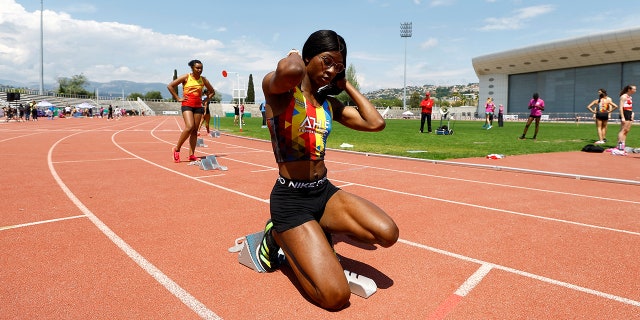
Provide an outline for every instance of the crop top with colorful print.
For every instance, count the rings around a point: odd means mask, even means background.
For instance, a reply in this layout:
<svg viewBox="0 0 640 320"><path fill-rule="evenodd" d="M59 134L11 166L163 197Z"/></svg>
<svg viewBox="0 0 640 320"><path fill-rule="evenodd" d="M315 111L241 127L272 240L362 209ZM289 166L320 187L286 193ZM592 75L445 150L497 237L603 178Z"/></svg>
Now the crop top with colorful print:
<svg viewBox="0 0 640 320"><path fill-rule="evenodd" d="M286 110L279 115L268 119L268 125L270 132L273 150L277 163L305 160L323 160L324 158L327 139L331 131L333 113L332 112L331 104L326 100L321 107L316 107L306 100L301 90L296 86L293 96Z"/></svg>
<svg viewBox="0 0 640 320"><path fill-rule="evenodd" d="M183 86L183 99L181 106L196 107L202 107L202 93L204 85L203 77L198 78L200 79L195 79L192 74L189 74L186 81Z"/></svg>

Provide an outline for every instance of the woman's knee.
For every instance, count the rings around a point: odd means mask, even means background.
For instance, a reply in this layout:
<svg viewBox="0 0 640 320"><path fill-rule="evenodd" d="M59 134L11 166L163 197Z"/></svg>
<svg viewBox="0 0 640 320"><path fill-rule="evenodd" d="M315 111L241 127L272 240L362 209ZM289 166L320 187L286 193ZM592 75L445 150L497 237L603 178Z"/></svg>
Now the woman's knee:
<svg viewBox="0 0 640 320"><path fill-rule="evenodd" d="M343 308L348 302L350 298L351 294L350 289L348 285L337 285L337 282L336 285L330 286L319 291L316 301L321 307L330 310L337 310Z"/></svg>
<svg viewBox="0 0 640 320"><path fill-rule="evenodd" d="M399 237L399 230L397 226L394 222L389 222L384 225L380 230L378 237L378 241L380 246L385 247L389 247L395 244Z"/></svg>

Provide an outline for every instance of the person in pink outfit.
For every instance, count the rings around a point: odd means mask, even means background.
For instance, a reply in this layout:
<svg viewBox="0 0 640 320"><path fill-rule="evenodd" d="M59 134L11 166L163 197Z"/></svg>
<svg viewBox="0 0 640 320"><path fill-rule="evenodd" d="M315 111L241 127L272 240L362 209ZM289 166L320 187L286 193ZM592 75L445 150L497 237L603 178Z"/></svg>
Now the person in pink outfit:
<svg viewBox="0 0 640 320"><path fill-rule="evenodd" d="M495 109L495 105L492 97L488 97L486 102L485 105L485 123L482 128L486 128L488 130L492 128L493 114L494 116Z"/></svg>
<svg viewBox="0 0 640 320"><path fill-rule="evenodd" d="M532 98L529 103L528 108L530 111L530 115L525 126L523 133L519 139L526 139L526 134L531 123L535 120L535 130L533 138L535 140L537 136L539 129L539 125L542 114L545 108L544 100L540 98L538 93L534 93Z"/></svg>

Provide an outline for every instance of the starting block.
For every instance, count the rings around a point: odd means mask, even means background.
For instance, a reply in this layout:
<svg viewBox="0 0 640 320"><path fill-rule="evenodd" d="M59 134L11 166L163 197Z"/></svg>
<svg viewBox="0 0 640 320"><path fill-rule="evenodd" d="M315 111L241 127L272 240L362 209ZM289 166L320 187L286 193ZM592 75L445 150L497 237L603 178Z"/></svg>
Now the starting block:
<svg viewBox="0 0 640 320"><path fill-rule="evenodd" d="M203 138L197 138L197 142L196 146L199 147L208 147L208 146L204 144L204 142Z"/></svg>
<svg viewBox="0 0 640 320"><path fill-rule="evenodd" d="M211 133L209 135L214 138L219 138L221 134L220 133L220 132L216 130L216 131L209 132Z"/></svg>
<svg viewBox="0 0 640 320"><path fill-rule="evenodd" d="M228 250L231 252L239 252L238 259L239 263L248 267L252 269L257 272L263 273L266 272L260 265L257 260L256 251L262 239L264 232L260 231L246 236L242 238L236 239L236 245Z"/></svg>
<svg viewBox="0 0 640 320"><path fill-rule="evenodd" d="M200 168L203 170L215 170L217 169L222 171L226 171L229 169L225 166L223 166L219 164L215 155L209 155L200 160Z"/></svg>
<svg viewBox="0 0 640 320"><path fill-rule="evenodd" d="M377 291L377 286L373 279L357 274L347 270L344 270L345 275L347 278L351 293L355 294L364 298L368 298Z"/></svg>
<svg viewBox="0 0 640 320"><path fill-rule="evenodd" d="M235 245L229 248L228 251L234 253L239 251L238 259L239 263L257 272L262 273L267 272L259 265L257 258L257 250L264 234L263 230L255 233L239 238L235 240ZM377 291L377 286L374 280L347 270L344 270L345 277L347 278L351 292L354 294L364 298L368 298ZM280 250L279 253L280 258L284 261L285 259L284 253Z"/></svg>

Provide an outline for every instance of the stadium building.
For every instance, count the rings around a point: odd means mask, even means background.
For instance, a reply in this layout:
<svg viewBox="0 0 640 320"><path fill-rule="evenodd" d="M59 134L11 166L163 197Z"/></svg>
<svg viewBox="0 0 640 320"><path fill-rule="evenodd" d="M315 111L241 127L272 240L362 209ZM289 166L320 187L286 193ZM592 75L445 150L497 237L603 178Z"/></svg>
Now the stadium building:
<svg viewBox="0 0 640 320"><path fill-rule="evenodd" d="M478 114L484 117L484 103L488 97L493 97L496 104L504 104L506 114L517 114L521 117L527 117L529 113L527 106L534 92L538 92L546 105L545 113L555 118L572 118L589 114L585 107L597 97L597 90L603 87L617 105L619 93L625 85L640 83L640 28L633 28L600 34L546 43L472 58L472 63L479 80L479 98ZM619 117L616 110L614 118Z"/></svg>

